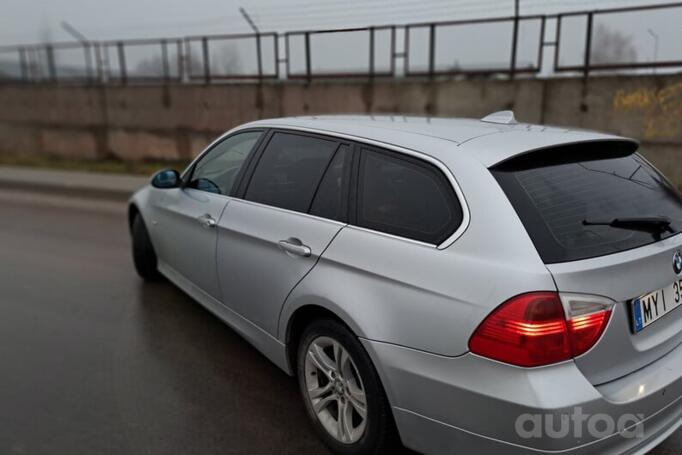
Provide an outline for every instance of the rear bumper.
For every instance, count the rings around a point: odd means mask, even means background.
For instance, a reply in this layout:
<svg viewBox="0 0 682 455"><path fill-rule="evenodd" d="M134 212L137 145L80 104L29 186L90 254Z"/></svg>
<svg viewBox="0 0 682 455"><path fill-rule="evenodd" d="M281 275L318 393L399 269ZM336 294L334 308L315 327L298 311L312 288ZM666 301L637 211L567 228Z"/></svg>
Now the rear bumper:
<svg viewBox="0 0 682 455"><path fill-rule="evenodd" d="M428 454L479 452L512 454L531 453L600 454L645 453L678 429L682 420L682 345L647 367L621 379L596 387L589 383L573 362L532 369L517 368L469 354L454 358L443 357L384 343L362 340L374 361L386 389L403 443L409 448Z"/></svg>

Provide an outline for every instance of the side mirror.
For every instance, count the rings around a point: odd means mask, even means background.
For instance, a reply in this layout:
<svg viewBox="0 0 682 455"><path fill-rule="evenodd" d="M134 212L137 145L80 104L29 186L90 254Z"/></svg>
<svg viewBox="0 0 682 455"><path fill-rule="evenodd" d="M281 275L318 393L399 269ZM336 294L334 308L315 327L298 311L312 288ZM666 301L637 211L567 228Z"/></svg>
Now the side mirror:
<svg viewBox="0 0 682 455"><path fill-rule="evenodd" d="M156 173L153 177L151 181L152 186L156 188L163 189L177 188L180 187L181 181L180 175L178 171L174 170L163 170Z"/></svg>

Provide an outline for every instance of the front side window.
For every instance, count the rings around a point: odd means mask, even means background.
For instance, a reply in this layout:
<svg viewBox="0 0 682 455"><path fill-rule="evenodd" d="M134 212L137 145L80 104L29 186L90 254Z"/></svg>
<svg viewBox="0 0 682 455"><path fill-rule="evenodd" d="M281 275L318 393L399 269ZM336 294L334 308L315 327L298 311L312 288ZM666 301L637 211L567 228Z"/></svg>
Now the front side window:
<svg viewBox="0 0 682 455"><path fill-rule="evenodd" d="M447 239L461 223L463 216L462 209L452 187L440 170L423 161L372 150L362 150L358 191L357 221L360 226L383 232L437 245Z"/></svg>
<svg viewBox="0 0 682 455"><path fill-rule="evenodd" d="M202 157L195 166L188 187L217 194L231 195L239 172L262 134L260 131L250 131L236 134L227 138L215 146Z"/></svg>
<svg viewBox="0 0 682 455"><path fill-rule="evenodd" d="M278 132L273 135L265 149L255 169L245 195L245 199L256 202L299 212L307 213L322 178L339 146L337 141L295 134Z"/></svg>

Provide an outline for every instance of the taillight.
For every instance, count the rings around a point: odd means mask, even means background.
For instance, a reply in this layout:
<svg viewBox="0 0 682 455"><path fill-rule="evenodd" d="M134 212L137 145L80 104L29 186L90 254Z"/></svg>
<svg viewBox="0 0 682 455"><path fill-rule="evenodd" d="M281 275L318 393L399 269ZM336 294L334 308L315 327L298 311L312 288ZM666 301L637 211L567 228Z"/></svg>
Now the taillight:
<svg viewBox="0 0 682 455"><path fill-rule="evenodd" d="M560 297L566 311L567 323L572 349L573 356L576 357L586 352L593 347L600 338L608 324L613 306L616 303L611 300L603 297L579 294L573 294L561 293Z"/></svg>
<svg viewBox="0 0 682 455"><path fill-rule="evenodd" d="M489 358L524 367L540 366L563 361L582 354L591 348L599 339L608 323L613 304L610 300L600 297L575 294L561 294L554 292L534 292L517 296L505 302L490 314L475 331L470 340L469 345L471 352Z"/></svg>

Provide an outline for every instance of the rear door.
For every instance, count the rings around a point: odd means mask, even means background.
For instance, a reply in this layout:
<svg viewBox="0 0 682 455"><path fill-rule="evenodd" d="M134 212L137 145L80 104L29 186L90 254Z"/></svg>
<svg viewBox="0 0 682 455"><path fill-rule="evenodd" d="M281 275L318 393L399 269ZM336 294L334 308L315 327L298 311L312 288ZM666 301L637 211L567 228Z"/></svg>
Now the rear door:
<svg viewBox="0 0 682 455"><path fill-rule="evenodd" d="M219 280L225 305L269 333L275 335L281 307L291 289L308 273L335 236L345 225L347 214L347 191L353 152L351 145L331 138L284 131L276 131L271 134L239 199L232 200L220 220L217 254Z"/></svg>
<svg viewBox="0 0 682 455"><path fill-rule="evenodd" d="M617 302L609 324L600 342L591 350L576 359L576 364L592 383L599 384L621 377L647 365L669 352L682 342L682 268L676 259L682 248L682 200L678 191L640 155L634 153L633 144L610 141L560 147L530 154L496 166L492 171L517 211L536 247L552 275L560 292L582 293L609 297ZM645 220L640 223L613 223L615 219L628 220ZM652 220L664 221L659 227Z"/></svg>

